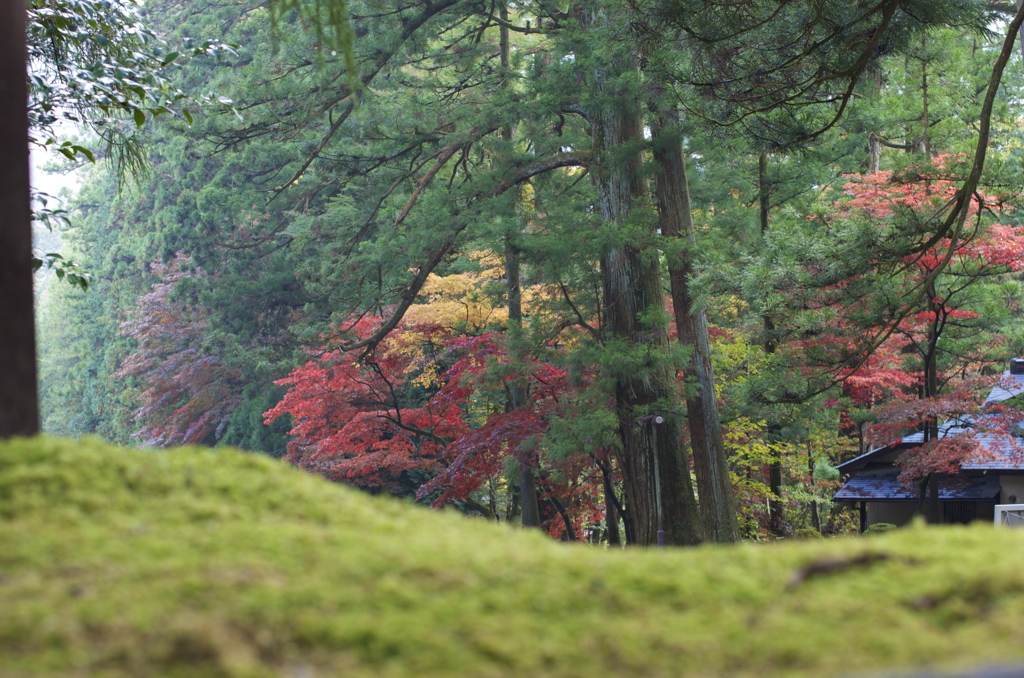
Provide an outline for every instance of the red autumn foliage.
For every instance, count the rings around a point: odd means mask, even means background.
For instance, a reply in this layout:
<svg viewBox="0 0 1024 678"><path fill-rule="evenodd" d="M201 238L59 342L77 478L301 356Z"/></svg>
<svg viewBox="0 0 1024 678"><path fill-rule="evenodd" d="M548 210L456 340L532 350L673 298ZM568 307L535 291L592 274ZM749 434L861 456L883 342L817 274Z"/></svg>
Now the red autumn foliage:
<svg viewBox="0 0 1024 678"><path fill-rule="evenodd" d="M897 367L891 356L922 350L922 345L955 325L968 325L980 316L971 310L958 307L973 282L1006 272L1024 270L1024 228L991 223L991 216L998 216L1001 206L994 198L978 193L972 198L967 225L955 244L947 237L924 249L917 248L894 263L879 259L877 273L898 282L894 290L887 291L885 300L865 298L872 293L863 274L821 288L804 305L809 310L827 312L833 318L831 328L801 342L803 347L817 350L820 364L838 365L839 375L847 379L855 373L849 366L854 365L859 379L870 379L867 374L881 369L878 379L885 381L884 373ZM845 198L836 202L827 222L844 219L865 220L877 225L881 232L899 221L901 234L891 236L926 245L935 226L933 218L957 190L955 179L949 168L957 158L940 155L930 167L922 167L899 174L887 172L851 176L843 189ZM888 347L874 340L885 336L892 318L901 319L888 341L893 343ZM864 359L868 352L877 348L885 357ZM889 372L890 385L899 386L902 380ZM945 266L941 277L935 273L940 266ZM884 302L884 314L877 309Z"/></svg>
<svg viewBox="0 0 1024 678"><path fill-rule="evenodd" d="M415 472L415 496L438 508L453 501L484 509L471 495L504 478L509 462L524 462L535 468L546 527L553 536L583 536L582 526L600 519L600 474L589 458L581 456L541 466L537 446L559 404L559 395L569 387L565 372L547 363L530 359L513 368L503 335L491 332L478 337L455 337L436 325L419 324L396 329L371 356L360 362L355 354L342 352L329 340L321 353L277 383L290 388L281 402L265 414L267 424L288 413L294 420L288 458L297 465L325 477L369 489L399 493ZM525 385L529 397L523 406L506 412L501 398L490 397L514 382ZM447 363L433 392L423 395L423 385L410 382L415 373ZM379 320L364 318L347 329L357 338L368 336L379 326Z"/></svg>
<svg viewBox="0 0 1024 678"><path fill-rule="evenodd" d="M989 277L1024 270L1024 228L992 223L1003 208L998 201L979 192L972 197L968 220L955 242L947 237L928 245L937 216L958 189L952 169L958 159L941 155L928 167L918 167L902 173L884 172L852 177L842 190L846 198L835 203L834 219L866 220L905 243L919 243L896 261L879 260L876 272L863 275L887 275L892 284L877 298L865 296L873 293L861 275L824 288L809 306L832 312L831 326L802 343L844 382L844 393L857 408L873 409L880 421L869 430L875 444L885 444L915 430L935 431L940 422L965 418L973 422L961 435L936 438L904 455L904 478L908 483L929 473L953 473L965 459L980 452L973 440L981 429L998 437L1001 424L989 413L979 418L979 396L988 391L978 379L966 378L992 362L992 349L1000 337L984 335L985 319L967 306L971 286ZM943 348L959 336L974 344L960 342L951 353ZM853 422L844 417L848 429Z"/></svg>
<svg viewBox="0 0 1024 678"><path fill-rule="evenodd" d="M292 439L288 445L290 460L302 467L329 478L363 487L396 489L402 473L416 469L432 474L442 469L440 454L447 442L467 431L460 412L449 403L433 402L422 408L403 407L403 395L407 385L406 374L413 368L411 355L389 350L394 342L393 338L385 341L375 355L360 364L354 354L346 353L328 344L320 354L276 383L290 388L281 402L265 414L267 424L288 413L293 417ZM370 319L362 319L349 329L361 339L375 331L379 323Z"/></svg>
<svg viewBox="0 0 1024 678"><path fill-rule="evenodd" d="M905 451L900 458L901 482L911 485L933 474L956 474L964 462L988 463L1000 456L1020 457L1024 451L1020 441L1012 431L1024 421L1021 410L1007 403L986 402L985 396L993 385L1000 383L997 377L974 377L950 383L950 387L937 397L893 403L877 409L878 422L872 426L872 435L882 444L895 444L910 430L931 428L929 439ZM1019 382L1011 380L1001 386L1009 391L1019 389ZM942 424L936 427L933 423L941 420Z"/></svg>

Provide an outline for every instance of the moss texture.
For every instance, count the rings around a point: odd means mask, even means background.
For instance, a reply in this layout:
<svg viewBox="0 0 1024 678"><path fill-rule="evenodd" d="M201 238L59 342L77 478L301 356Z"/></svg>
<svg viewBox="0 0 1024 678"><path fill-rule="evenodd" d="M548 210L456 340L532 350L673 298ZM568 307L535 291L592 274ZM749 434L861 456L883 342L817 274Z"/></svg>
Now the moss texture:
<svg viewBox="0 0 1024 678"><path fill-rule="evenodd" d="M543 536L367 496L309 477L271 460L229 450L184 449L156 453L116 448L95 440L33 439L0 445L0 676L459 676L834 676L931 667L950 669L1024 659L1024 533L987 527L899 530L871 538L663 551L614 551L554 543Z"/></svg>

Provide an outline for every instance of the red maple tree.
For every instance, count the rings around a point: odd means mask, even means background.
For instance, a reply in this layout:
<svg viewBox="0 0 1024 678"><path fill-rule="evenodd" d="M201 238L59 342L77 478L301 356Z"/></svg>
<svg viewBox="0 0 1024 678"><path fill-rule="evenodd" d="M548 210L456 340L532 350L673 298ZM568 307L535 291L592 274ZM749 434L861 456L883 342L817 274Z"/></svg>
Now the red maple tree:
<svg viewBox="0 0 1024 678"><path fill-rule="evenodd" d="M542 464L538 445L559 405L559 396L570 387L564 371L534 358L513 366L504 335L492 331L479 336L456 336L438 324L422 323L396 328L366 359L340 350L338 339L329 340L307 363L276 383L289 387L281 402L265 414L267 424L288 413L293 423L288 459L311 472L371 490L401 493L411 482L416 497L438 507L454 502L490 516L496 512L477 499L496 483L501 483L510 459L528 463L538 472L546 528L553 536L583 538L585 525L601 520L601 476L592 459L584 455ZM523 406L506 412L502 398L492 397L513 382L527 385L528 400ZM364 317L345 328L351 338L371 336L380 320ZM437 372L436 380L417 378Z"/></svg>
<svg viewBox="0 0 1024 678"><path fill-rule="evenodd" d="M904 479L909 483L933 473L950 473L977 450L971 429L995 431L1001 426L990 413L979 419L979 397L988 391L980 374L1003 357L996 352L1002 338L988 330L987 321L972 304L978 283L1024 269L1024 228L997 223L1007 209L999 200L978 191L972 198L967 226L954 238L930 238L932 219L956 193L956 157L939 156L929 165L903 171L851 176L825 225L843 220L871 224L878 229L877 243L900 242L890 251L883 251L856 275L820 289L808 306L829 311L832 319L818 334L798 342L818 356L844 384L844 393L855 408L872 409L879 421L870 430L869 443L886 444L914 430L923 432L924 444L904 456ZM942 421L974 421L955 437L938 434Z"/></svg>

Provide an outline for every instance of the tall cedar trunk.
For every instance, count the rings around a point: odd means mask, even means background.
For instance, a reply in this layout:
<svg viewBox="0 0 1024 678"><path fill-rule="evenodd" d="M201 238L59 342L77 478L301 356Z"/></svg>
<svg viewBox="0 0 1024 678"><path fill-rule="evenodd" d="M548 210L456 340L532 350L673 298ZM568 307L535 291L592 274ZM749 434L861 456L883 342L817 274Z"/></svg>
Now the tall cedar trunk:
<svg viewBox="0 0 1024 678"><path fill-rule="evenodd" d="M778 450L774 444L779 436L781 426L774 420L769 423L766 431L768 440L773 444L769 466L769 507L771 530L775 536L784 536L786 531L784 509L782 498L782 465ZM767 176L768 157L765 153L760 153L758 162L760 230L762 239L766 238L769 225L770 195L770 185ZM775 328L771 315L767 314L763 317L763 326L765 338L763 348L767 355L774 354L776 347L774 334ZM812 512L816 528L817 517L816 504L812 504Z"/></svg>
<svg viewBox="0 0 1024 678"><path fill-rule="evenodd" d="M0 438L39 433L39 420L34 325L30 205L29 200L29 174L25 27L26 15L24 2L3 2L0 11L0 103L0 183L0 206L3 215L0 227L0 368Z"/></svg>
<svg viewBox="0 0 1024 678"><path fill-rule="evenodd" d="M509 320L509 330L512 346L513 360L521 361L522 317L520 274L520 253L511 234L506 237L506 254L507 300ZM536 482L533 468L524 461L519 461L519 490L522 509L522 526L527 527L540 527L540 516ZM500 28L500 62L502 69L502 87L507 86L507 76L510 65L509 35L507 26L503 25ZM526 389L519 379L511 384L507 403L510 410L514 410L524 405L526 401ZM505 125L500 132L504 140L509 142L513 139L511 126ZM507 8L503 1L500 7L500 17L504 23L508 21Z"/></svg>
<svg viewBox="0 0 1024 678"><path fill-rule="evenodd" d="M923 356L924 379L921 392L922 399L937 396L938 389L937 340L938 342L940 320L938 314L939 310L934 301L936 292L932 284L928 290L928 310L932 316L931 324L928 329L925 352ZM928 501L925 514L929 523L936 524L941 522L941 517L938 493L938 479L934 473L927 476L927 488ZM923 441L927 443L938 438L938 419L934 416L927 416L924 423Z"/></svg>
<svg viewBox="0 0 1024 678"><path fill-rule="evenodd" d="M514 360L518 361L522 360L520 348L522 344L522 315L519 264L520 252L509 242L506 249L506 264L510 337L512 344L512 355ZM522 508L522 526L527 527L540 527L540 518L538 496L534 468L524 461L519 461L519 491ZM513 410L526 405L526 389L519 379L510 384L508 400L508 409Z"/></svg>
<svg viewBox="0 0 1024 678"><path fill-rule="evenodd" d="M673 248L679 253L668 257L669 277L679 340L691 349L687 375L695 379L698 389L697 394L686 398L687 420L693 453L704 535L709 541L734 542L740 538L715 392L708 327L704 310L695 307L690 288L690 278L693 272L691 253L695 239L684 157L673 111L664 111L654 122L656 181L661 230L663 237L683 240L682 247Z"/></svg>
<svg viewBox="0 0 1024 678"><path fill-rule="evenodd" d="M939 319L937 306L934 302L935 294L934 286L929 286L927 291L928 299L928 307L932 320L927 332L926 347L923 357L923 382L921 392L921 398L929 398L938 394L937 346ZM929 523L937 524L940 520L937 476L933 473L926 475L921 491L922 511ZM930 415L924 420L923 442L927 443L938 438L938 419Z"/></svg>
<svg viewBox="0 0 1024 678"><path fill-rule="evenodd" d="M701 540L697 506L690 479L678 416L678 387L668 362L660 357L669 348L666 328L643 323L639 319L658 315L664 307L658 252L653 244L630 240L606 254L601 263L603 280L604 332L628 345L650 345L652 360L645 373L619 377L614 391L621 444L618 456L628 514L628 536L637 545L652 545L658 540L659 522L665 532L665 543L678 545L695 544ZM622 228L630 221L633 204L650 204L641 175L641 150L642 130L637 97L614 77L637 67L625 57L614 57L593 71L594 81L602 102L591 114L594 162L590 174L596 186L602 219ZM664 421L653 434L653 422L638 426L638 419L656 403L665 408ZM599 8L587 7L582 13L582 26L587 30L603 20Z"/></svg>

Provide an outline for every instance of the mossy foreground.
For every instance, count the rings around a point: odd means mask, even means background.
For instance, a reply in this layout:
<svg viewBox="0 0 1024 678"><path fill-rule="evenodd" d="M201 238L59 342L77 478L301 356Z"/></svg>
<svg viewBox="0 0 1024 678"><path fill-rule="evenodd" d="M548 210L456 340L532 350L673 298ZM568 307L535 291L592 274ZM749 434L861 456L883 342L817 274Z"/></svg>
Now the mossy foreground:
<svg viewBox="0 0 1024 678"><path fill-rule="evenodd" d="M267 459L226 450L185 449L162 453L118 449L95 441L35 440L0 444L0 676L588 676L839 676L935 667L946 669L1011 662L1024 658L1024 532L988 528L903 530L876 537L766 546L613 552L551 542L542 536L369 497L310 477Z"/></svg>

